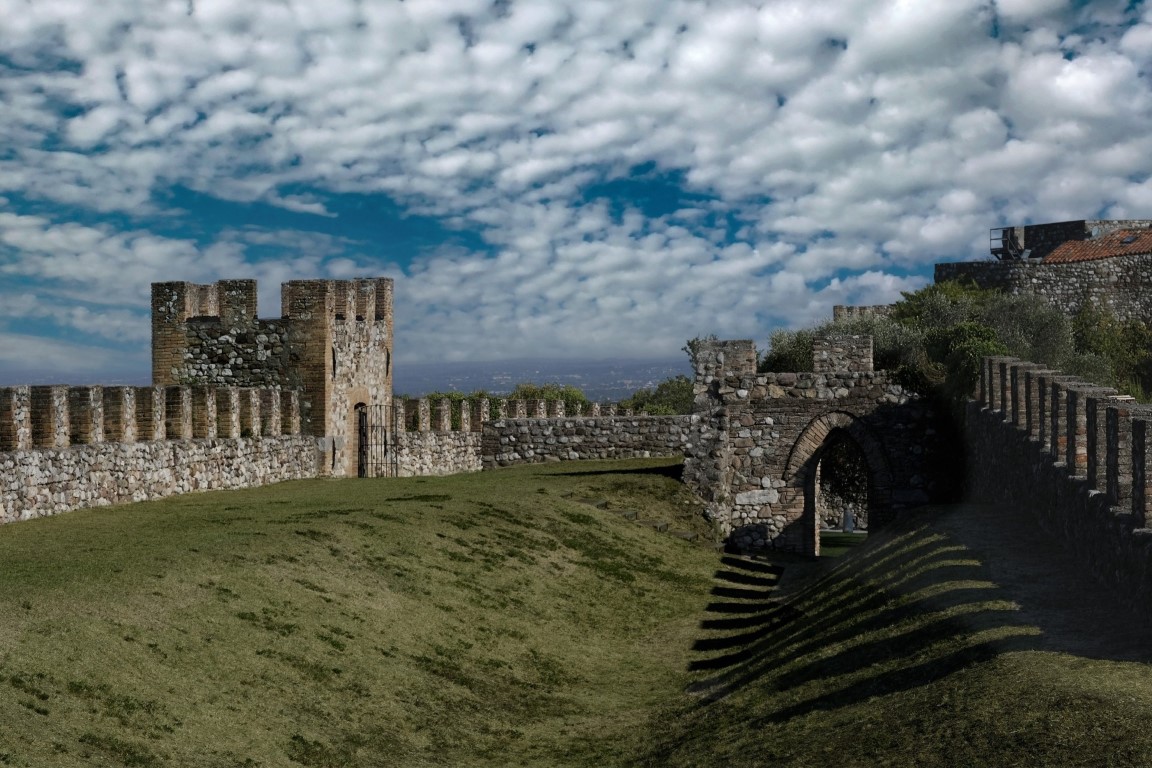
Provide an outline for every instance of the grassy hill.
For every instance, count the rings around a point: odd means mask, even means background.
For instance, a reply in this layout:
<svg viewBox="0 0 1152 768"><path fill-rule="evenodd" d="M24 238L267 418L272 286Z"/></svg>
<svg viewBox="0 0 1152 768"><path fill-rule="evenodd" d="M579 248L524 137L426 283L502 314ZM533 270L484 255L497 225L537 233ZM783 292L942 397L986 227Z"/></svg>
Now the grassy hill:
<svg viewBox="0 0 1152 768"><path fill-rule="evenodd" d="M1152 731L1146 726L1152 707L1152 635L1146 621L1128 612L1055 543L1038 531L1025 510L969 505L919 511L835 562L809 565L762 566L762 590L781 572L778 592L756 595L747 591L749 571L719 570L717 582L732 581L728 597L709 606L696 645L691 700L681 700L643 762L652 766L1110 766L1152 766Z"/></svg>
<svg viewBox="0 0 1152 768"><path fill-rule="evenodd" d="M248 491L203 494L18 523L0 530L0 766L235 766L614 765L643 745L650 709L681 693L696 618L706 603L715 551L646 527L613 511L643 504L640 518L661 518L683 529L703 525L664 461L534 467L437 479L301 481Z"/></svg>
<svg viewBox="0 0 1152 768"><path fill-rule="evenodd" d="M640 522L667 521L673 529L704 531L694 504L665 460L536 466L434 479L293 482L251 491L191 495L156 503L82 512L0 527L0 765L49 766L1033 766L1152 765L1150 636L1015 511L970 506L926 511L833 561L726 557Z"/></svg>

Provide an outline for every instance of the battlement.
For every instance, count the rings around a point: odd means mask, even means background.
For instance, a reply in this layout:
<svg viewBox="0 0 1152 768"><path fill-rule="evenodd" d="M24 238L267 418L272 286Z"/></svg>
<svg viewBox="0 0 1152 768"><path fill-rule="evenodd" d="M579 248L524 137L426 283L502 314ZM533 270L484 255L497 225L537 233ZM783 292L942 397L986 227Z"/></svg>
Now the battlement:
<svg viewBox="0 0 1152 768"><path fill-rule="evenodd" d="M291 281L282 285L281 292L282 318L306 321L349 322L383 322L391 325L392 312L393 280L389 278L366 278L347 280L303 280Z"/></svg>
<svg viewBox="0 0 1152 768"><path fill-rule="evenodd" d="M157 283L152 285L153 385L162 386L237 387L302 391L301 418L305 432L325 440L329 471L338 475L356 471L355 455L349 448L355 434L355 410L358 405L387 405L391 403L393 323L393 281L387 277L344 280L295 280L281 285L281 317L265 319L257 317L257 286L255 280L224 280L205 285L182 282Z"/></svg>
<svg viewBox="0 0 1152 768"><path fill-rule="evenodd" d="M210 284L197 284L186 282L174 282L156 283L152 284L152 312L154 330L158 322L167 324L182 323L194 318L214 318L229 326L249 324L257 318L257 285L255 280L223 280Z"/></svg>
<svg viewBox="0 0 1152 768"><path fill-rule="evenodd" d="M845 322L856 319L871 318L880 318L890 316L894 305L833 305L833 322Z"/></svg>
<svg viewBox="0 0 1152 768"><path fill-rule="evenodd" d="M294 390L174 386L160 387L117 387L49 385L0 388L0 453L43 450L62 450L74 446L171 440L256 438L264 436L296 436L301 434L300 393Z"/></svg>
<svg viewBox="0 0 1152 768"><path fill-rule="evenodd" d="M481 432L487 422L510 419L614 418L635 416L631 409L624 409L613 403L591 403L586 414L579 403L570 413L564 401L535 399L492 399L484 398L455 401L448 398L419 398L396 401L393 428L397 433L414 432Z"/></svg>
<svg viewBox="0 0 1152 768"><path fill-rule="evenodd" d="M332 322L390 322L392 311L393 280L389 278L364 278L347 280L300 280L285 282L281 287L281 319L318 320ZM222 280L209 284L197 284L189 282L165 282L152 284L152 310L154 323L184 323L190 320L217 320L227 326L244 326L258 319L258 303L257 282L251 279Z"/></svg>
<svg viewBox="0 0 1152 768"><path fill-rule="evenodd" d="M966 440L969 493L976 500L1018 505L1037 511L1041 524L1063 539L1101 579L1112 584L1119 599L1145 609L1152 596L1152 572L1147 567L1152 550L1152 408L1117 392L1043 366L1008 357L985 357L977 400L968 404Z"/></svg>

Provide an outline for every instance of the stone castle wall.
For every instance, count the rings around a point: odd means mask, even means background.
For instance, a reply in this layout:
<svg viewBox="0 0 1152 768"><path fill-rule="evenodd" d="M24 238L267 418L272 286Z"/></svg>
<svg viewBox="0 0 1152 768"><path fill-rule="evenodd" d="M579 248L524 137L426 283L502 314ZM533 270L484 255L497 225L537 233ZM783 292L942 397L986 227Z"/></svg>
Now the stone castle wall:
<svg viewBox="0 0 1152 768"><path fill-rule="evenodd" d="M613 417L580 417L541 419L501 419L485 425L481 449L483 468L488 469L516 464L549 461L638 458L679 455L684 452L690 432L691 416L617 416Z"/></svg>
<svg viewBox="0 0 1152 768"><path fill-rule="evenodd" d="M692 416L637 416L614 405L592 404L588 414L567 415L561 401L496 400L432 401L425 399L398 401L390 427L392 460L371 468L370 474L390 474L398 476L442 475L548 461L675 456L683 452Z"/></svg>
<svg viewBox="0 0 1152 768"><path fill-rule="evenodd" d="M1064 541L1102 580L1114 586L1117 596L1142 608L1152 599L1152 436L1152 407L1136 405L1132 399L1041 366L1008 358L986 358L982 377L980 398L969 403L966 442L969 495L975 500L1024 506L1038 513L1041 525Z"/></svg>
<svg viewBox="0 0 1152 768"><path fill-rule="evenodd" d="M871 524L880 526L900 511L928 502L935 487L927 462L943 450L933 409L890 379L886 371L871 371L856 352L832 357L850 367L864 367L870 370L842 370L819 373L756 373L754 346L751 341L719 341L702 344L696 351L695 413L686 443L684 479L708 504L707 514L738 549L776 548L808 553L817 551L816 474L823 447L833 430L841 430L860 448L867 465ZM840 342L819 339L815 349L836 348ZM852 350L865 349L864 343L853 343Z"/></svg>
<svg viewBox="0 0 1152 768"><path fill-rule="evenodd" d="M377 278L348 280L297 280L283 284L281 292L282 317L275 320L257 318L257 286L255 280L227 280L205 285L180 282L158 283L152 285L153 384L161 385L231 386L300 389L303 431L324 440L324 473L340 476L356 474L355 436L356 408L359 404L390 405L392 394L392 279Z"/></svg>
<svg viewBox="0 0 1152 768"><path fill-rule="evenodd" d="M24 387L0 388L0 522L8 522L88 507L154 499L197 490L242 488L317 475L317 440L301 434L298 393L294 391L175 386L165 387Z"/></svg>
<svg viewBox="0 0 1152 768"><path fill-rule="evenodd" d="M1000 290L1010 294L1034 294L1044 298L1070 315L1075 314L1087 300L1097 307L1107 308L1120 319L1145 321L1152 313L1152 255L1125 255L1090 261L1046 264L1031 260L1013 260L935 264L935 283L949 280L971 282L984 289Z"/></svg>

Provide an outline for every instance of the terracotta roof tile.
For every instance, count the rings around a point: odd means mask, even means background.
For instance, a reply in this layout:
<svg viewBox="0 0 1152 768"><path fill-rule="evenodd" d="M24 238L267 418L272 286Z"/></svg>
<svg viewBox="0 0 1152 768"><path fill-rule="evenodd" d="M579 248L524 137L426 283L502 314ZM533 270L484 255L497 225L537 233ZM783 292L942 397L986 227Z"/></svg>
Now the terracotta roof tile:
<svg viewBox="0 0 1152 768"><path fill-rule="evenodd" d="M1094 239L1067 241L1058 246L1043 259L1043 263L1067 263L1089 261L1124 255L1152 253L1152 230L1121 230Z"/></svg>

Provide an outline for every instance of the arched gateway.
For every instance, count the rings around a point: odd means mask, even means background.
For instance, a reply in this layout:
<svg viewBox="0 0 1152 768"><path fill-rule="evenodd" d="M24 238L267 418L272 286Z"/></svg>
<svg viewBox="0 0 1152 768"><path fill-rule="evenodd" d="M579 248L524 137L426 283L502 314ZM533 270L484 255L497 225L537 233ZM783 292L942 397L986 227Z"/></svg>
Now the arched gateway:
<svg viewBox="0 0 1152 768"><path fill-rule="evenodd" d="M871 528L880 527L902 510L928 502L931 485L927 460L943 448L930 405L891 380L887 372L872 370L872 337L819 338L814 345L814 373L756 373L756 351L752 341L719 341L696 343L693 356L696 373L694 432L686 453L684 477L709 504L708 514L719 524L731 547L742 550L773 548L818 555L821 519L832 520L837 510L829 510L827 500L835 496L841 504L841 522L850 510L849 526L865 519Z"/></svg>
<svg viewBox="0 0 1152 768"><path fill-rule="evenodd" d="M849 530L867 527L868 523L875 527L882 527L888 520L892 499L892 475L886 450L882 440L860 419L841 410L815 417L804 429L790 451L783 476L786 486L799 492L802 505L800 522L805 544L803 551L819 555L819 531L826 527L841 527ZM850 500L835 510L821 504L824 495L822 485L836 472L850 474L849 480L856 480L861 487L856 503L862 505L863 509L853 509ZM854 450L861 466L840 467L836 461L847 464ZM844 512L851 515L845 523Z"/></svg>

